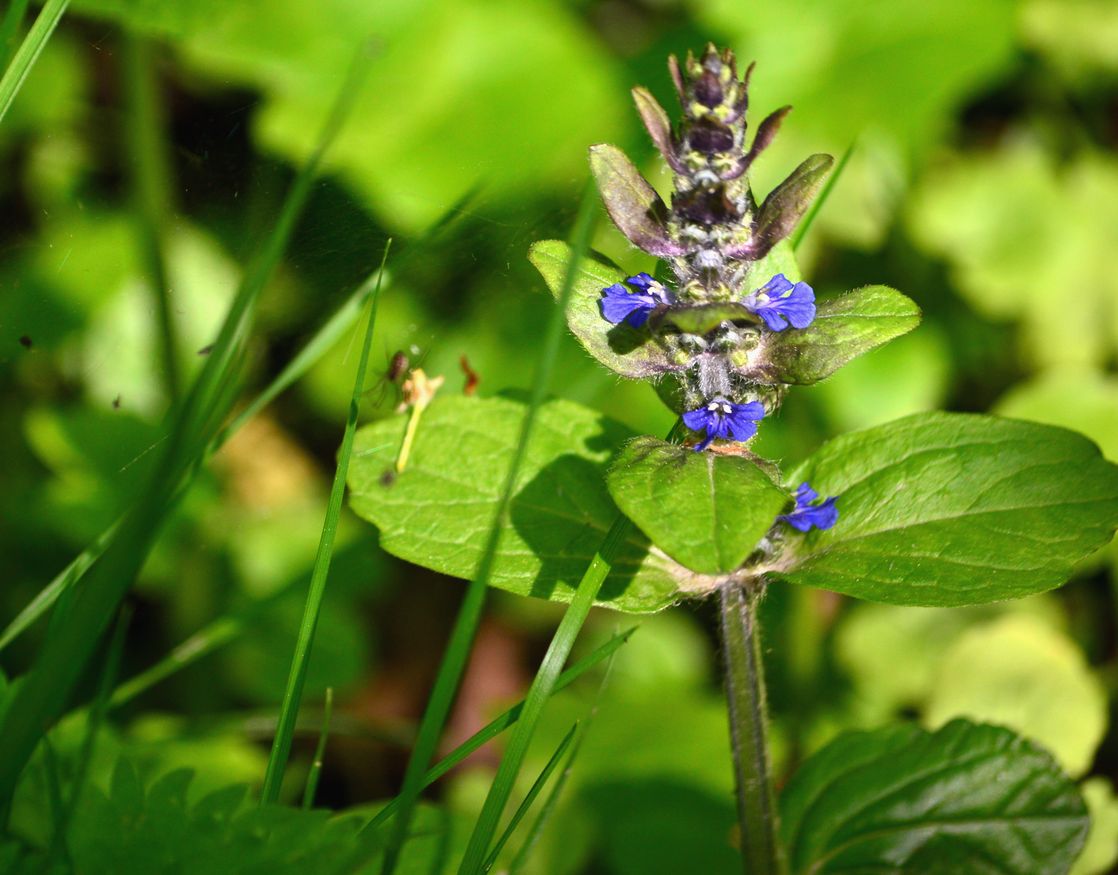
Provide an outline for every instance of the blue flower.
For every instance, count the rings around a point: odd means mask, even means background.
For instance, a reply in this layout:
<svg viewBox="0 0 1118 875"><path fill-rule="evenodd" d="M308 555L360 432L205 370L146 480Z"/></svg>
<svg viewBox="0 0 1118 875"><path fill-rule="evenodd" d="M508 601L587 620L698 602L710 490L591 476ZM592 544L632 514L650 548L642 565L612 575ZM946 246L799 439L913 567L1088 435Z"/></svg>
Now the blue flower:
<svg viewBox="0 0 1118 875"><path fill-rule="evenodd" d="M795 507L791 513L778 516L776 520L784 522L801 532L808 532L813 526L824 531L834 526L838 518L838 510L835 506L837 496L829 497L817 504L820 495L805 481L798 488L795 494Z"/></svg>
<svg viewBox="0 0 1118 875"><path fill-rule="evenodd" d="M746 441L754 436L758 428L757 424L764 416L764 406L756 401L743 404L738 404L728 401L725 397L718 396L699 408L684 413L682 417L684 424L693 431L704 431L707 437L695 447L696 451L704 450L715 439L732 439L736 441Z"/></svg>
<svg viewBox="0 0 1118 875"><path fill-rule="evenodd" d="M623 322L635 328L640 328L645 324L651 312L659 306L670 303L671 299L667 289L647 273L643 272L626 279L626 283L640 290L639 292L632 292L619 282L604 289L599 303L602 315L609 323L616 324Z"/></svg>
<svg viewBox="0 0 1118 875"><path fill-rule="evenodd" d="M790 325L799 330L808 327L814 319L816 313L813 289L803 281L793 284L781 273L775 275L762 287L745 298L743 302L746 307L760 317L770 330L780 332Z"/></svg>

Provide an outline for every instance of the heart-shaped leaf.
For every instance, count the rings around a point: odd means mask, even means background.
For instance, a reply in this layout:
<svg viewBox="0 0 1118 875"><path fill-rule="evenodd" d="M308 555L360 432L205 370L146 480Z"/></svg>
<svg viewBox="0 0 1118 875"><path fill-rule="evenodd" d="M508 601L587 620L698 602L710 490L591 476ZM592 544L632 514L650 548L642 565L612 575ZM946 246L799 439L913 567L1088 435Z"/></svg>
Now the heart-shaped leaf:
<svg viewBox="0 0 1118 875"><path fill-rule="evenodd" d="M618 506L656 545L685 567L703 574L725 574L738 569L772 525L775 517L787 502L789 497L750 459L693 450L645 436L630 441L619 454L608 475L609 490Z"/></svg>
<svg viewBox="0 0 1118 875"><path fill-rule="evenodd" d="M852 359L914 329L920 323L921 313L917 305L903 294L884 286L868 286L819 303L814 322L806 329L764 333L759 344L751 353L749 367L757 379L803 385L814 383L828 376Z"/></svg>
<svg viewBox="0 0 1118 875"><path fill-rule="evenodd" d="M1104 460L1095 445L1077 433L1055 427L980 415L929 413L907 417L885 425L845 435L825 445L789 477L789 484L808 482L821 494L838 496L839 521L832 529L803 537L791 532L783 554L769 571L786 580L880 602L935 606L977 604L1019 597L1053 588L1068 580L1075 563L1109 541L1118 522L1118 467Z"/></svg>
<svg viewBox="0 0 1118 875"><path fill-rule="evenodd" d="M793 875L870 872L886 875L931 875L935 873L995 873L1025 875L1066 873L1085 842L1089 824L1086 807L1076 787L1044 749L1006 729L956 719L932 734L910 725L842 734L807 761L781 795L782 829Z"/></svg>
<svg viewBox="0 0 1118 875"><path fill-rule="evenodd" d="M407 416L399 416L364 427L357 434L349 477L351 508L379 528L381 547L407 561L456 577L471 578L483 552L525 412L524 405L506 398L438 397L422 415L405 471L394 474ZM508 517L503 524L491 577L492 586L521 594L567 602L619 512L605 487L605 467L616 448L633 434L627 428L581 405L557 400L541 405L522 465ZM714 583L684 570L633 529L618 554L600 593L600 603L623 611L646 612L661 609L687 592L708 590Z"/></svg>
<svg viewBox="0 0 1118 875"><path fill-rule="evenodd" d="M598 303L606 287L623 281L626 274L618 268L590 257L580 260L570 293L567 315L568 327L589 353L601 363L623 377L646 378L678 369L666 352L644 329L636 329L624 324L612 325L603 318ZM557 299L562 289L572 249L562 241L548 240L534 243L529 250L529 259L541 274L553 295Z"/></svg>

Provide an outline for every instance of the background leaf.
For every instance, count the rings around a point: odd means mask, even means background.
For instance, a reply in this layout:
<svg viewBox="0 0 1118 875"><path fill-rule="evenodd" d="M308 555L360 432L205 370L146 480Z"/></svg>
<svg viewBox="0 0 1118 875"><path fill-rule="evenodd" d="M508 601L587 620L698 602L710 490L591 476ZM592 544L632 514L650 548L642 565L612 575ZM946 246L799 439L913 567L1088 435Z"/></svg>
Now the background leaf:
<svg viewBox="0 0 1118 875"><path fill-rule="evenodd" d="M957 719L933 734L908 726L843 734L803 765L781 796L782 826L793 873L881 872L914 875L933 872L997 872L1013 875L1066 872L1085 841L1088 827L1086 807L1076 788L1043 749L1005 729ZM946 854L954 869L942 868Z"/></svg>
<svg viewBox="0 0 1118 875"><path fill-rule="evenodd" d="M1077 778L1088 769L1107 724L1105 695L1099 682L1090 672L1082 655L1068 639L1034 618L1018 614L972 629L950 647L943 658L924 716L932 729L958 716L1005 726L1046 746L1069 774Z"/></svg>
<svg viewBox="0 0 1118 875"><path fill-rule="evenodd" d="M888 603L936 606L979 604L1048 590L1066 581L1075 563L1108 541L1118 520L1118 468L1103 459L1092 442L1068 430L1017 421L963 414L932 413L914 415L883 426L849 434L827 444L787 479L791 485L807 481L822 494L839 496L839 521L833 529L795 539L773 569L781 579Z"/></svg>

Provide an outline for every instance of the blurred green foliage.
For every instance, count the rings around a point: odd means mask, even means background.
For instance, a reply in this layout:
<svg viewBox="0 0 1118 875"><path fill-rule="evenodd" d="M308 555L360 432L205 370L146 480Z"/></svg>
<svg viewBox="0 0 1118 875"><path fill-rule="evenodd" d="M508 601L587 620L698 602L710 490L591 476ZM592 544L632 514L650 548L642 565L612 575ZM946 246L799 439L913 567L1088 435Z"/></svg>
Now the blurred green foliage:
<svg viewBox="0 0 1118 875"><path fill-rule="evenodd" d="M460 393L465 355L485 395L524 389L551 299L526 257L531 242L566 235L586 176L586 146L608 140L651 162L652 150L624 93L638 83L669 102L664 56L717 41L756 61L752 118L789 102L796 107L753 180L762 194L809 151L855 152L801 251L805 274L822 296L877 282L905 291L926 311L920 329L791 400L761 432L759 451L791 466L832 435L926 409L986 410L1082 430L1118 461L1118 10L1112 0L940 0L922 5L846 0L744 3L671 0L328 0L314 5L291 0L75 0L0 127L0 548L7 568L0 609L4 624L128 505L153 458L159 419L167 408L153 305L133 216L121 45L127 29L155 43L173 215L166 232L171 307L184 371L198 369L249 255L271 225L293 169L305 156L356 44L368 39L377 55L357 113L333 153L280 273L265 293L248 359L249 389L264 385L375 264L387 235L399 241L381 309L375 358L382 373L396 348ZM190 847L260 830L318 836L340 855L350 839L320 817L249 815L215 824L196 815L201 795L235 782L259 783L352 382L357 340L346 340L221 451L181 503L135 586L122 675L133 676L212 619L295 584L238 639L111 714L96 743L86 804L75 818L75 860L111 852L97 837L161 794L197 832ZM854 605L823 592L775 588L765 603L777 766L781 776L840 730L908 716L933 729L960 714L1006 724L1046 745L1082 783L1096 821L1075 875L1109 872L1118 854L1118 737L1111 727L1118 687L1118 603L1114 546L1085 564L1075 583L1053 596L965 611ZM536 774L572 723L598 704L560 806L530 861L532 873L736 872L728 744L706 606L691 604L647 619L604 678L563 692L551 706L525 776ZM392 795L462 585L382 556L371 529L349 517L342 528L294 754L304 771L317 734L317 697L331 684L339 698L318 801L341 810ZM556 616L554 604L495 595L451 730L458 740L520 694ZM663 434L672 418L648 388L616 381L567 339L554 389L644 433ZM433 837L463 838L445 824L476 815L494 759L483 752L446 781L423 819ZM28 770L11 817L12 836L44 849L52 832L43 755ZM78 764L86 720L75 712L50 734L66 779ZM47 632L42 623L0 653L4 676L18 676ZM602 222L594 245L633 272L653 266ZM380 377L365 395L364 419L391 415L398 390ZM467 192L476 191L441 237L408 254L420 233ZM117 850L134 864L152 840L138 828ZM595 615L585 647L613 632L615 615ZM80 692L83 703L96 685L99 660ZM0 844L2 867L25 853ZM193 782L167 776L182 765L194 770ZM286 792L297 799L299 768Z"/></svg>

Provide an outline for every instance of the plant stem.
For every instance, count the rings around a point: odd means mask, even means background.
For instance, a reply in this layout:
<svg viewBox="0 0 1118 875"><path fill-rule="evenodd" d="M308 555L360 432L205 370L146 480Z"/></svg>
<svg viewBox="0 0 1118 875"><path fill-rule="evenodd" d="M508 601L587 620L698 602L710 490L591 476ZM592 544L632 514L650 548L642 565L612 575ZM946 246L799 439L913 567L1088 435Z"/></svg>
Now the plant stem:
<svg viewBox="0 0 1118 875"><path fill-rule="evenodd" d="M743 868L746 875L782 875L787 869L778 836L778 820L774 800L767 734L767 711L759 623L757 608L763 591L760 579L730 579L720 590L722 646L737 795Z"/></svg>

